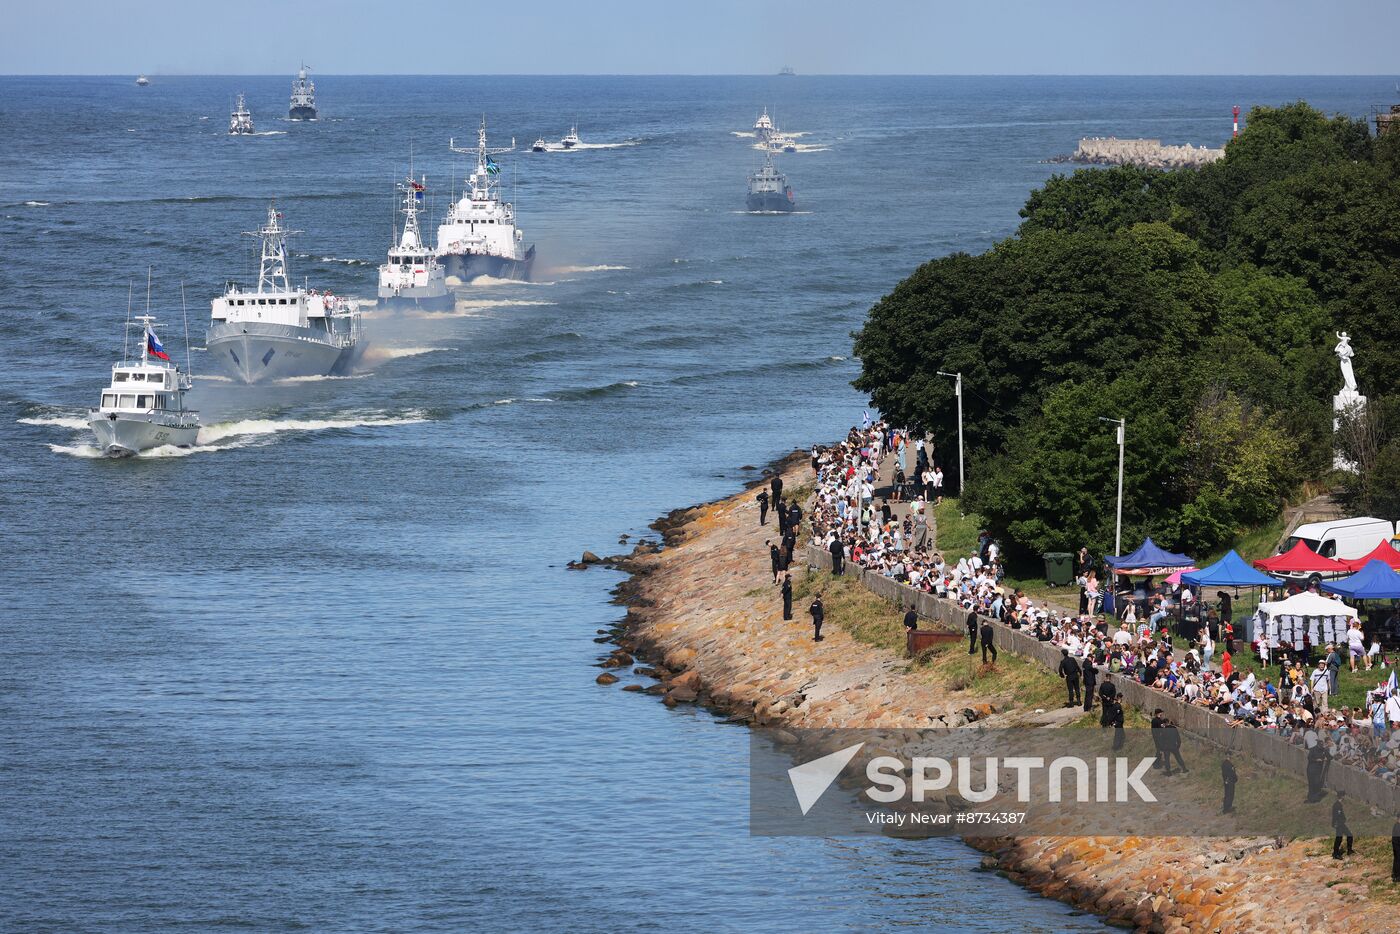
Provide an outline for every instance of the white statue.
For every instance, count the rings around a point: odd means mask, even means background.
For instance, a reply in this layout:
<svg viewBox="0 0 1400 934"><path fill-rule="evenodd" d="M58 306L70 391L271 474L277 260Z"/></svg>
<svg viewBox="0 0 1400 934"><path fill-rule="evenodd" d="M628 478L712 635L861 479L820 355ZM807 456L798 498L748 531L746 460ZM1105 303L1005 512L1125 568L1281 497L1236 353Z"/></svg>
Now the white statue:
<svg viewBox="0 0 1400 934"><path fill-rule="evenodd" d="M1340 366L1344 382L1342 394L1354 394L1358 392L1352 361L1354 353L1351 347L1348 332L1336 332L1339 341L1333 351L1339 358Z"/></svg>

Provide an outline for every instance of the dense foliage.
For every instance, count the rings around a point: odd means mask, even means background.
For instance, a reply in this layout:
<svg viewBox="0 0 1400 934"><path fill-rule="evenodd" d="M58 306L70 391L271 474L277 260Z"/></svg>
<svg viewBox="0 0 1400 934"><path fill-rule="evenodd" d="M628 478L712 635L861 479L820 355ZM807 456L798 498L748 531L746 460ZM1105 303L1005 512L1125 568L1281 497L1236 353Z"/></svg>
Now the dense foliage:
<svg viewBox="0 0 1400 934"><path fill-rule="evenodd" d="M1203 555L1277 513L1281 502L1302 480L1329 472L1333 454L1331 397L1341 384L1332 350L1337 329L1353 332L1358 382L1381 411L1400 366L1400 137L1372 138L1364 121L1324 115L1301 103L1251 111L1245 132L1227 146L1225 159L1199 170L1090 169L1052 178L1027 200L1018 233L982 255L954 254L925 263L874 307L854 343L863 371L854 384L893 420L931 430L955 482L956 409L952 381L936 371L962 372L968 464L967 501L1016 554L1112 546L1118 453L1113 428L1099 417L1126 418L1124 545L1149 534L1168 547ZM1400 481L1400 423L1393 438L1372 425L1374 454L1351 486L1356 503L1388 507L1383 479L1370 482L1372 469Z"/></svg>

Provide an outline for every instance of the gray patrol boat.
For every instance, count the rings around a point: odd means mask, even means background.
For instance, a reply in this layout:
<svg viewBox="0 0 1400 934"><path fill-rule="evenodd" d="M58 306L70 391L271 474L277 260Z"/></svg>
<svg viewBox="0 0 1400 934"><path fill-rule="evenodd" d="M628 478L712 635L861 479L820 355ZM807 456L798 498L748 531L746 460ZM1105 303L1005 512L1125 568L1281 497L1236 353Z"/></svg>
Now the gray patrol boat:
<svg viewBox="0 0 1400 934"><path fill-rule="evenodd" d="M184 395L192 386L190 376L171 361L154 331L155 319L147 313L127 324L143 328L140 361L132 362L127 358L125 341L122 362L113 365L110 385L102 391L100 407L89 410L88 423L96 436L98 448L109 457L131 456L145 450L168 445L187 448L195 443L199 428L198 412L185 408Z"/></svg>
<svg viewBox="0 0 1400 934"><path fill-rule="evenodd" d="M236 283L229 283L224 294L212 301L211 325L207 333L206 345L211 357L241 382L252 384L293 377L337 375L348 372L363 351L358 304L325 291L290 285L286 254L286 237L298 231L288 231L281 226L282 215L270 204L265 225L249 235L261 239L260 273L256 291L250 291Z"/></svg>

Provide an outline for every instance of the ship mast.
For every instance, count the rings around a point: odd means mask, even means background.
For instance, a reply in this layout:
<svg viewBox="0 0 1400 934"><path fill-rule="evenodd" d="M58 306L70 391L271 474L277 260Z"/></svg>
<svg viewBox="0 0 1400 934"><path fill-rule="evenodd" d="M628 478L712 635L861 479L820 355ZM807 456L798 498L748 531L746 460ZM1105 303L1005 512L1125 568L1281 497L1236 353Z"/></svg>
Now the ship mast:
<svg viewBox="0 0 1400 934"><path fill-rule="evenodd" d="M419 250L422 244L417 215L419 211L418 201L426 190L426 175L416 182L411 173L406 180L397 186L404 195L403 207L400 212L406 216L405 224L400 242L400 248L408 250Z"/></svg>
<svg viewBox="0 0 1400 934"><path fill-rule="evenodd" d="M453 152L470 156L474 151L477 156L477 166L471 177L473 200L486 200L492 186L499 183L494 178L500 171L490 156L512 152L515 148L515 141L513 137L510 147L491 149L487 147L486 119L483 114L478 134L478 144L475 149L455 147L455 139L449 139L449 148Z"/></svg>
<svg viewBox="0 0 1400 934"><path fill-rule="evenodd" d="M282 215L275 209L275 203L269 203L267 223L257 231L245 232L245 235L257 237L261 239L261 253L258 292L291 292L286 255L286 237L300 232L282 228L280 221Z"/></svg>

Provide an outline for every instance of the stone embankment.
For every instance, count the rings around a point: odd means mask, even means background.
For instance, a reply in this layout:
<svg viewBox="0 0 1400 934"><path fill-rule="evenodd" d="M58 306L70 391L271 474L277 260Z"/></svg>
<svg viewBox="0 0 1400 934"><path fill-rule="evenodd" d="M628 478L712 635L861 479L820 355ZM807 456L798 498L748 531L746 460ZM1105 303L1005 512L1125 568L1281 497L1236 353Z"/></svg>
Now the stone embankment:
<svg viewBox="0 0 1400 934"><path fill-rule="evenodd" d="M616 683L610 672L627 669L656 680L644 690L672 705L697 702L740 721L798 727L948 727L1025 724L1030 712L1016 709L1015 698L974 697L922 675L894 653L854 639L833 617L820 644L812 641L804 606L795 606L794 621L783 621L763 540L778 537L772 524L761 530L751 490L715 503L673 513L656 525L667 541L663 551L635 553L609 562L633 575L618 588L618 601L629 606L626 620L613 634L618 646L602 662L601 684ZM1394 928L1394 907L1371 897L1363 863L1332 861L1322 841L1295 841L1281 846L1270 840L1122 837L969 838L968 843L985 853L985 865L1036 891L1142 931L1387 930ZM797 454L778 465L790 490L811 479L804 458Z"/></svg>
<svg viewBox="0 0 1400 934"><path fill-rule="evenodd" d="M1114 137L1082 138L1073 154L1052 158L1051 162L1103 165L1120 165L1131 164L1149 168L1198 168L1223 158L1225 153L1224 149L1213 149L1202 146L1182 145L1163 145L1159 139L1121 139Z"/></svg>

